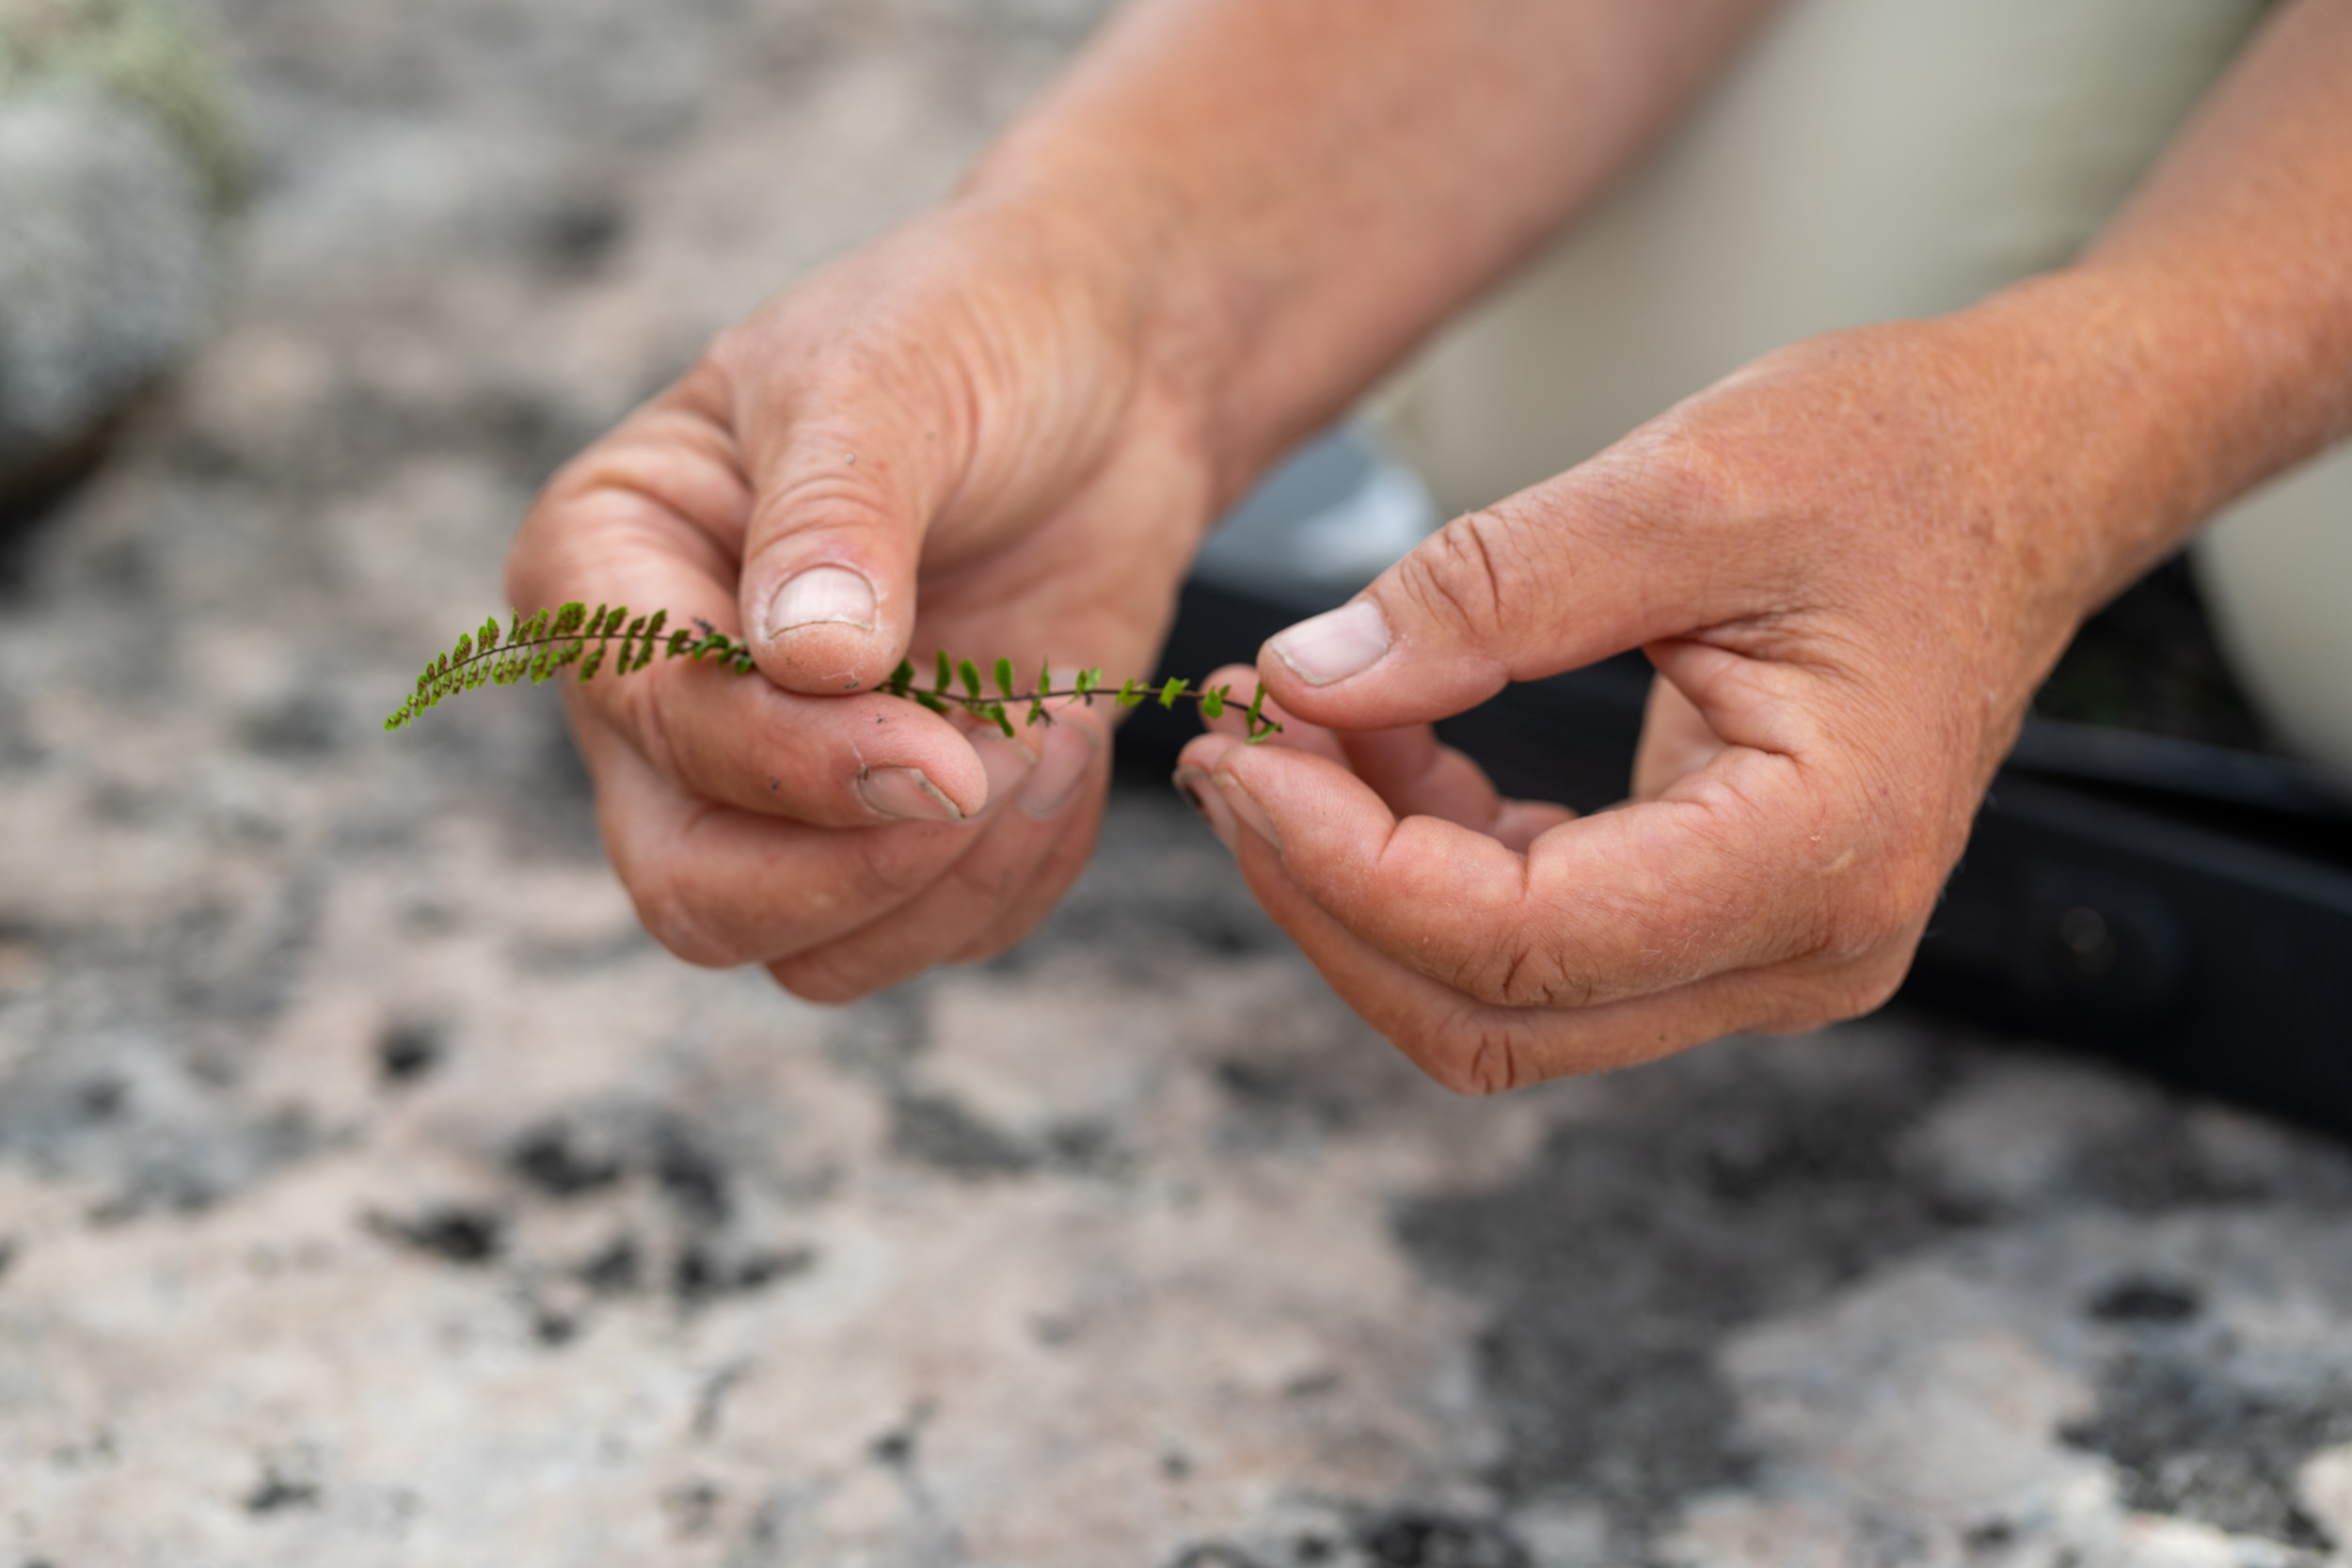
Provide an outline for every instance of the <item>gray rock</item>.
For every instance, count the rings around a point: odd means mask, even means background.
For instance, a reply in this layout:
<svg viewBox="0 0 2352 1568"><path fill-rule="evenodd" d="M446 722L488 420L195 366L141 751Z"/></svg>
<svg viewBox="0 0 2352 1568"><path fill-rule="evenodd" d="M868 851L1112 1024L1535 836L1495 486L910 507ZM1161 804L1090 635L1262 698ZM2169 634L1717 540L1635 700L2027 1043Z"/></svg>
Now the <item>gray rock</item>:
<svg viewBox="0 0 2352 1568"><path fill-rule="evenodd" d="M210 297L211 216L199 175L145 111L93 90L65 86L0 103L0 495L87 437L142 387L186 356L200 337Z"/></svg>

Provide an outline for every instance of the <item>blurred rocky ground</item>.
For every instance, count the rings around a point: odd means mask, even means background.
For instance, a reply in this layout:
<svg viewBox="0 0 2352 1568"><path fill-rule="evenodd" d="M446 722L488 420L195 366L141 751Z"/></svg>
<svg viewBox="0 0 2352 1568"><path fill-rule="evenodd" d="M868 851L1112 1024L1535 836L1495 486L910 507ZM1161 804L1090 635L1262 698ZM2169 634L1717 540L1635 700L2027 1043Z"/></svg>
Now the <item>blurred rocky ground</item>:
<svg viewBox="0 0 2352 1568"><path fill-rule="evenodd" d="M236 76L251 161L201 353L141 409L94 478L8 533L0 596L0 1568L468 1564L1549 1568L1586 1564L2315 1565L2352 1545L2352 1169L2344 1149L2094 1067L1897 1017L1796 1040L1728 1042L1652 1069L1474 1104L1434 1091L1338 1006L1249 902L1220 850L1157 780L1122 783L1098 863L1048 930L1009 958L829 1012L653 949L601 863L583 783L542 692L471 698L390 741L376 727L429 651L494 605L502 542L550 466L687 361L705 334L796 274L930 198L1096 20L1094 0L215 0L202 14ZM33 154L148 173L157 214L200 230L216 208L168 117L88 76L28 110L0 102L0 190ZM0 201L0 320L14 333L24 246L95 245L86 273L135 272L110 223L67 231L100 176L50 175L55 221ZM158 215L130 226L188 276L202 249ZM129 285L141 308L185 305L163 271Z"/></svg>

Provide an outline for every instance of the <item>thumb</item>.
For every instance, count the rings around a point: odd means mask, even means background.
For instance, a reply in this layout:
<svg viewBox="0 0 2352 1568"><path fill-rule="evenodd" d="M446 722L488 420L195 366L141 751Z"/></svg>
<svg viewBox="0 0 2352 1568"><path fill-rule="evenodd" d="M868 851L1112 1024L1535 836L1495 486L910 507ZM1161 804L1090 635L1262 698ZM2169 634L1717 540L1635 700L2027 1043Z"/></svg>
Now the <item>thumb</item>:
<svg viewBox="0 0 2352 1568"><path fill-rule="evenodd" d="M870 689L883 683L909 648L916 611L915 575L935 488L916 463L906 462L889 422L836 418L795 421L772 451L749 451L755 497L746 527L740 579L740 610L755 657L769 679L787 689L815 695Z"/></svg>
<svg viewBox="0 0 2352 1568"><path fill-rule="evenodd" d="M1267 641L1258 665L1274 699L1308 721L1345 730L1395 726L1444 718L1474 706L1514 681L1540 679L1706 624L1717 589L1673 542L1681 517L1637 515L1615 485L1608 504L1598 504L1582 468L1454 520L1394 564L1349 604L1292 626Z"/></svg>

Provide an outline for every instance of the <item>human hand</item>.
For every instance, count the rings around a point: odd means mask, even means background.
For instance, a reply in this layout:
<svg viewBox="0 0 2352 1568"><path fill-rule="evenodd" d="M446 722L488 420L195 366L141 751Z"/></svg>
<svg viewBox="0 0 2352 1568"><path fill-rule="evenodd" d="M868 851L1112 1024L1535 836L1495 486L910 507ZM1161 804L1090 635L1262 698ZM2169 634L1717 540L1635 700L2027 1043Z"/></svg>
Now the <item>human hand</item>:
<svg viewBox="0 0 2352 1568"><path fill-rule="evenodd" d="M926 664L934 647L1035 667L1149 670L1212 498L1198 442L1151 359L1144 268L1112 264L1100 239L1062 215L970 198L906 228L785 293L716 341L697 367L557 474L528 517L507 562L511 603L636 602L748 639L765 680L662 661L631 679L566 687L568 714L595 783L607 850L650 931L681 958L710 965L761 962L789 990L818 1000L850 1000L937 962L987 957L1025 936L1082 866L1095 838L1107 775L1108 710L1073 706L1014 739L874 691L906 654Z"/></svg>
<svg viewBox="0 0 2352 1568"><path fill-rule="evenodd" d="M1803 1028L1874 1007L1899 984L1987 784L2038 686L2083 613L2153 555L2166 509L2128 451L2101 447L2066 372L2062 316L2027 295L1958 317L1843 333L1780 351L1669 412L1585 465L1448 526L1348 605L1272 639L1258 667L1289 728L1282 745L1247 747L1216 733L1188 747L1178 780L1236 851L1251 888L1347 1001L1442 1084L1474 1093L1639 1061L1733 1030ZM1629 804L1587 816L1500 801L1476 769L1417 726L1484 701L1508 681L1540 678L1637 645L1659 670Z"/></svg>

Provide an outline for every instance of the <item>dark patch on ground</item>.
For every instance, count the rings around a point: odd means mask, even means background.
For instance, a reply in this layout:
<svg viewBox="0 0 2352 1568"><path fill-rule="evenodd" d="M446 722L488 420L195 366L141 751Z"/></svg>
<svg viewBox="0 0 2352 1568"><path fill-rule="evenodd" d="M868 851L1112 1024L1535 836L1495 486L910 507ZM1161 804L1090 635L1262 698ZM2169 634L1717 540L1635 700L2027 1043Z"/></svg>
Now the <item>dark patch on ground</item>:
<svg viewBox="0 0 2352 1568"><path fill-rule="evenodd" d="M2250 1390L2185 1353L2136 1350L2117 1359L2102 1374L2098 1412L2061 1433L2069 1445L2106 1457L2118 1469L2121 1499L2127 1508L2198 1520L2233 1533L2256 1535L2312 1550L2327 1550L2333 1543L2296 1503L2296 1473L2314 1452L2352 1438L2352 1388L2333 1384L2284 1393Z"/></svg>
<svg viewBox="0 0 2352 1568"><path fill-rule="evenodd" d="M977 1180L1060 1172L1112 1178L1128 1168L1129 1161L1110 1126L1097 1120L1076 1119L1054 1124L1034 1139L1014 1136L985 1122L951 1097L902 1091L892 1096L892 1148L896 1153L958 1178Z"/></svg>
<svg viewBox="0 0 2352 1568"><path fill-rule="evenodd" d="M75 1094L76 1108L81 1119L92 1125L119 1120L129 1108L130 1087L117 1077L102 1076L85 1083Z"/></svg>
<svg viewBox="0 0 2352 1568"><path fill-rule="evenodd" d="M892 1151L950 1174L969 1179L1026 1174L1039 1164L1035 1151L975 1117L956 1101L941 1097L908 1094L893 1098Z"/></svg>
<svg viewBox="0 0 2352 1568"><path fill-rule="evenodd" d="M588 278L598 273L628 230L628 214L617 199L610 194L580 192L552 204L533 225L530 240L546 272L565 281Z"/></svg>
<svg viewBox="0 0 2352 1568"><path fill-rule="evenodd" d="M1368 1119L1382 1085L1391 1048L1366 1032L1365 1037L1327 1043L1288 1039L1263 1054L1221 1059L1213 1066L1213 1077L1234 1113L1233 1137L1244 1145L1275 1141L1293 1133L1324 1136L1345 1133Z"/></svg>
<svg viewBox="0 0 2352 1568"><path fill-rule="evenodd" d="M1370 1511L1354 1520L1342 1536L1308 1530L1278 1544L1260 1544L1253 1551L1228 1540L1193 1543L1178 1554L1169 1568L1306 1568L1343 1560L1370 1568L1534 1568L1531 1553L1507 1528L1493 1521L1418 1508Z"/></svg>
<svg viewBox="0 0 2352 1568"><path fill-rule="evenodd" d="M632 1237L625 1235L617 1238L583 1263L577 1272L577 1278L596 1295L609 1296L628 1294L639 1288L644 1272L637 1241Z"/></svg>
<svg viewBox="0 0 2352 1568"><path fill-rule="evenodd" d="M590 1119L553 1119L529 1129L512 1145L506 1159L507 1167L540 1196L566 1203L612 1189L634 1172L649 1177L672 1211L691 1227L705 1230L723 1225L732 1211L728 1177L723 1161L687 1128L666 1117L638 1126Z"/></svg>
<svg viewBox="0 0 2352 1568"><path fill-rule="evenodd" d="M1355 1539L1371 1568L1532 1568L1532 1560L1524 1547L1494 1523L1427 1513L1406 1512L1375 1518L1359 1527Z"/></svg>
<svg viewBox="0 0 2352 1568"><path fill-rule="evenodd" d="M672 1291L678 1303L691 1308L722 1297L754 1293L805 1273L814 1268L818 1255L808 1246L756 1251L731 1260L697 1241L681 1249L673 1270Z"/></svg>
<svg viewBox="0 0 2352 1568"><path fill-rule="evenodd" d="M372 1215L369 1227L389 1239L455 1265L476 1267L491 1263L499 1255L504 1235L501 1217L487 1209L444 1206L405 1221Z"/></svg>
<svg viewBox="0 0 2352 1568"><path fill-rule="evenodd" d="M655 1144L653 1174L664 1196L683 1218L698 1226L716 1226L723 1223L731 1212L726 1175L722 1162L680 1126L666 1123L660 1131Z"/></svg>
<svg viewBox="0 0 2352 1568"><path fill-rule="evenodd" d="M438 1067L446 1052L441 1031L437 1025L419 1021L402 1021L389 1025L376 1042L376 1058L380 1082L389 1086L405 1086L421 1081Z"/></svg>
<svg viewBox="0 0 2352 1568"><path fill-rule="evenodd" d="M626 1170L620 1155L608 1149L583 1148L580 1131L560 1121L533 1129L516 1144L508 1158L509 1167L541 1194L558 1200L569 1200L611 1187L620 1180Z"/></svg>
<svg viewBox="0 0 2352 1568"><path fill-rule="evenodd" d="M1606 1121L1563 1127L1520 1180L1492 1193L1414 1201L1396 1214L1396 1230L1428 1276L1483 1298L1492 1312L1479 1347L1486 1385L1510 1443L1494 1478L1508 1497L1566 1493L1605 1504L1617 1530L1653 1530L1692 1493L1743 1483L1752 1465L1737 1433L1735 1399L1714 1370L1716 1348L1738 1325L1818 1300L1871 1268L1944 1235L1964 1221L1945 1195L1897 1158L1901 1134L1940 1096L1949 1069L1930 1054L1873 1043L1874 1057L1828 1075L1776 1072L1772 1045L1727 1046L1628 1073L1613 1085L1623 1103Z"/></svg>
<svg viewBox="0 0 2352 1568"><path fill-rule="evenodd" d="M2106 1284L2086 1305L2086 1315L2101 1323L2173 1326L2195 1320L2203 1307L2201 1294L2195 1285L2183 1281L2129 1276Z"/></svg>
<svg viewBox="0 0 2352 1568"><path fill-rule="evenodd" d="M275 1466L264 1469L262 1478L242 1501L246 1512L260 1516L298 1509L316 1509L322 1502L322 1490L314 1481L286 1475Z"/></svg>

